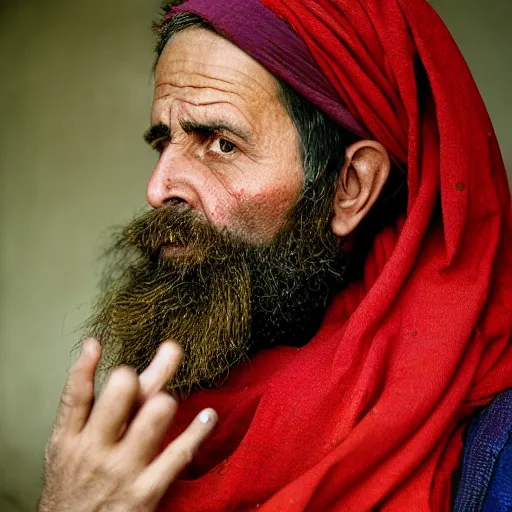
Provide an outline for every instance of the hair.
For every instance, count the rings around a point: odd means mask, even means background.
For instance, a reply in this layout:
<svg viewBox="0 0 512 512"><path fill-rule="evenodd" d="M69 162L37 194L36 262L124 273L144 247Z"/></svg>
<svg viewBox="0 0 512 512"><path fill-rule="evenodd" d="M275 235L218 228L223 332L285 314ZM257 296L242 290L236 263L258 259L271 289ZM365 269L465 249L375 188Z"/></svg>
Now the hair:
<svg viewBox="0 0 512 512"><path fill-rule="evenodd" d="M299 136L299 149L301 153L305 181L304 194L320 181L331 190L335 190L345 157L346 149L361 138L340 125L319 109L280 78L274 76L277 83L279 98L290 116ZM361 222L354 234L354 248L351 252L351 265L353 273L358 274L361 270L367 253L371 247L374 237L387 225L393 224L399 215L405 212L407 204L406 174L393 164L389 176L378 199L372 209ZM154 69L167 43L173 35L190 28L203 28L224 37L211 23L195 13L184 12L177 14L167 21L153 23L153 30L156 36L155 49L156 57ZM174 6L181 4L185 0L164 0L161 8L163 20Z"/></svg>

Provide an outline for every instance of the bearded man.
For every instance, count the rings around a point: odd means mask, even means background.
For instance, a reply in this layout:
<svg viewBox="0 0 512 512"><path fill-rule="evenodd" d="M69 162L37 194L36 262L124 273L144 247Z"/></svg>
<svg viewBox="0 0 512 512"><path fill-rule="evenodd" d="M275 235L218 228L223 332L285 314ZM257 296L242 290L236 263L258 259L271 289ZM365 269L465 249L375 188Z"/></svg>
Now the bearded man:
<svg viewBox="0 0 512 512"><path fill-rule="evenodd" d="M123 228L108 254L111 264L79 359L70 371L54 431L47 448L47 468L40 511L139 510L313 510L386 510L391 511L506 510L512 495L504 492L511 461L512 399L512 299L510 195L499 150L488 115L462 57L441 21L424 0L192 0L166 3L163 18L155 27L158 38L154 101L146 140L160 155L146 191L152 210ZM116 367L94 407L93 377L103 350L104 366ZM477 407L488 407L472 421Z"/></svg>

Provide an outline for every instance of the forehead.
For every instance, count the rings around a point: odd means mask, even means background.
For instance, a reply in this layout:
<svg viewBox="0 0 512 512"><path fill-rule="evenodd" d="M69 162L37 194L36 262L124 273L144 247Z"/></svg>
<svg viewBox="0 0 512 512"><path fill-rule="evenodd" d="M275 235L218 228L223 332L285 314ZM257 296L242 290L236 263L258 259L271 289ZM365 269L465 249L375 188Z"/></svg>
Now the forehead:
<svg viewBox="0 0 512 512"><path fill-rule="evenodd" d="M278 84L274 77L260 64L226 39L208 30L199 28L190 28L174 35L167 44L158 61L155 74L155 101L167 98L177 99L195 105L213 105L225 102L237 107L252 110L275 105L278 101Z"/></svg>

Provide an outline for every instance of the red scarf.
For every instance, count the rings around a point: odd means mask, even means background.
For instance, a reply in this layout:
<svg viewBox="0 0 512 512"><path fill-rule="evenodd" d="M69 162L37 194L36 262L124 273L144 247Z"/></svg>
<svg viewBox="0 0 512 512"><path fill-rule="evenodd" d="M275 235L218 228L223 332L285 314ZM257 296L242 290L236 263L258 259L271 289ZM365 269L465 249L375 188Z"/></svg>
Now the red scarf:
<svg viewBox="0 0 512 512"><path fill-rule="evenodd" d="M220 419L218 431L204 445L186 476L172 485L162 505L163 509L190 511L260 510L265 511L339 510L446 511L450 510L451 472L456 468L462 444L461 434L475 408L488 403L498 392L512 385L512 224L509 189L501 156L490 120L468 68L443 23L424 0L262 0L265 5L292 25L353 115L401 162L407 162L409 197L407 217L378 235L366 265L364 280L345 289L330 306L319 333L302 349L279 347L259 353L249 363L238 366L221 390L197 392L183 403L170 439L186 426L203 406L216 408Z"/></svg>

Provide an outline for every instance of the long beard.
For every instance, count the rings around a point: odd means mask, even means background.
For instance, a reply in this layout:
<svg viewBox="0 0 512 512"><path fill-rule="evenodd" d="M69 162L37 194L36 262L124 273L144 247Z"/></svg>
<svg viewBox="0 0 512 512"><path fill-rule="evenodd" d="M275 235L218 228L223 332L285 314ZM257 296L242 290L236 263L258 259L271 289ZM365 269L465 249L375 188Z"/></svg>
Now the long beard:
<svg viewBox="0 0 512 512"><path fill-rule="evenodd" d="M108 254L110 261L93 315L86 324L86 334L100 338L103 346L103 367L108 368L121 364L131 365L140 373L146 368L162 341L171 339L180 343L184 353L183 361L176 375L168 386L184 397L195 388L219 386L229 370L256 350L278 344L302 346L314 335L334 294L341 288L346 261L339 242L329 229L333 190L326 183L320 183L310 188L291 210L286 225L270 244L248 243L242 236L218 229L200 218L188 208L178 205L152 211L133 221L118 235ZM164 247L181 248L174 255L164 256Z"/></svg>

